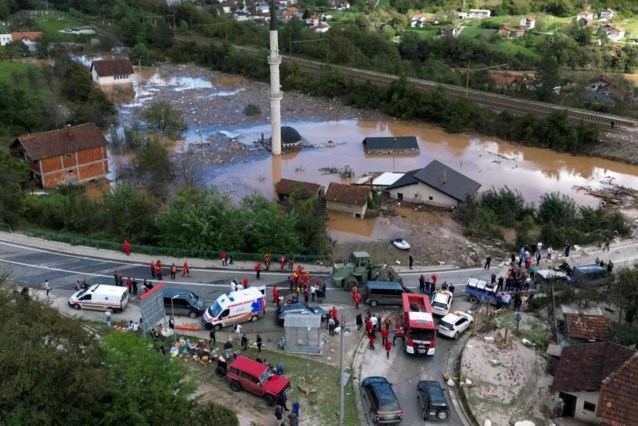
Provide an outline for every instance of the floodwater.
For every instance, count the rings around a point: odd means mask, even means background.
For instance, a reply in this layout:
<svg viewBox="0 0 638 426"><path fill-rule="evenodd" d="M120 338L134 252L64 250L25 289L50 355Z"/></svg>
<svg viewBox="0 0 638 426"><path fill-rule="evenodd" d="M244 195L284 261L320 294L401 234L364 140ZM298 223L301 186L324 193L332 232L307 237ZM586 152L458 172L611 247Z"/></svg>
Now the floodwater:
<svg viewBox="0 0 638 426"><path fill-rule="evenodd" d="M296 128L307 142L317 146L276 158L266 155L247 164L236 164L211 169L209 182L224 188L233 188L232 196L236 198L255 192L272 198L273 185L281 178L286 178L319 183L327 187L330 182L345 182L338 175L321 173L320 168L350 166L359 177L372 172L403 172L421 168L436 159L482 184L481 190L506 186L521 193L528 202L537 202L544 193L556 191L569 195L581 204L596 205L599 200L573 188L577 186L600 188L611 182L624 186L638 187L638 167L608 160L557 153L546 149L519 146L493 138L464 134L449 134L439 128L418 123L396 121L380 122L345 120L332 122L311 122L285 123ZM366 136L413 136L419 140L420 154L413 156L367 156L361 143ZM248 142L258 139L263 132L268 137L269 125L233 130L242 135L241 139Z"/></svg>
<svg viewBox="0 0 638 426"><path fill-rule="evenodd" d="M435 158L483 185L480 191L507 186L520 192L528 203L537 203L544 193L556 191L568 195L581 204L595 206L600 201L573 187L601 188L612 183L629 187L638 187L638 167L608 160L562 154L545 149L520 146L493 138L467 134L448 134L442 129L421 123L392 120L382 121L347 120L319 122L287 122L284 111L283 124L297 129L310 147L274 158L268 153L243 163L211 167L206 174L206 183L216 186L236 200L240 200L243 196L256 193L272 199L274 183L284 178L320 183L327 187L330 182L346 182L337 175L321 173L320 168L351 166L357 178L369 173L390 171L401 172L422 168ZM242 90L242 78L209 77L176 77L172 75L158 75L153 68L137 74L134 84L135 98L131 103L120 105L120 117L124 126L130 114L130 109L149 102L159 87L169 87L176 92L175 97L185 90L202 89L197 92L198 97L232 96ZM374 240L403 236L402 230L382 218L369 220L353 219L330 214L329 225L331 236L340 240ZM413 156L367 156L361 141L368 136L417 136L421 153ZM185 145L202 143L204 137L224 130L240 134L239 141L250 145L262 136L270 137L270 124L247 127L203 127L187 132Z"/></svg>

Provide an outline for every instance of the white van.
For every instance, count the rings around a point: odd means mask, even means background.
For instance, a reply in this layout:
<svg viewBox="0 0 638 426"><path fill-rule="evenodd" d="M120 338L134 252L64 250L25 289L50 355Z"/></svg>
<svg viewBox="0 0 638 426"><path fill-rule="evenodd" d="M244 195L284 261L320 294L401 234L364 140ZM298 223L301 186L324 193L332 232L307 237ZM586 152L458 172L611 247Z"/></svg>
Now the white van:
<svg viewBox="0 0 638 426"><path fill-rule="evenodd" d="M202 322L207 329L212 329L219 330L225 326L248 321L254 321L265 315L265 287L258 288L250 287L246 289L221 295L202 316Z"/></svg>
<svg viewBox="0 0 638 426"><path fill-rule="evenodd" d="M72 308L77 310L81 309L106 310L113 312L124 310L129 301L129 294L126 286L117 286L101 284L95 284L88 288L75 293L70 297L68 303Z"/></svg>

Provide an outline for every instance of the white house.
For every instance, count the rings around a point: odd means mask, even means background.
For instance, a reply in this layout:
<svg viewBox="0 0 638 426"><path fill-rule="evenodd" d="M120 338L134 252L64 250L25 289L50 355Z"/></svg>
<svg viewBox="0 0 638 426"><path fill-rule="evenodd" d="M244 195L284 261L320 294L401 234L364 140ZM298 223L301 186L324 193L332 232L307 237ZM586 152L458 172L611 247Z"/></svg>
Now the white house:
<svg viewBox="0 0 638 426"><path fill-rule="evenodd" d="M524 17L526 18L521 19L520 24L519 22L520 27L527 29L531 29L535 28L535 18L530 16Z"/></svg>
<svg viewBox="0 0 638 426"><path fill-rule="evenodd" d="M4 46L12 42L13 40L12 35L10 34L0 34L0 46Z"/></svg>
<svg viewBox="0 0 638 426"><path fill-rule="evenodd" d="M593 14L587 11L584 11L577 14L576 18L576 22L582 25L591 26L593 25Z"/></svg>
<svg viewBox="0 0 638 426"><path fill-rule="evenodd" d="M397 200L443 207L456 207L463 203L468 195L474 195L482 185L434 159L432 162L422 169L414 170L407 172L394 183L386 188L388 195Z"/></svg>
<svg viewBox="0 0 638 426"><path fill-rule="evenodd" d="M556 369L550 391L557 393L556 397L562 399L564 405L562 417L571 417L582 422L594 424L601 424L601 420L596 414L599 403L599 394L603 380L620 367L635 354L635 350L609 342L595 342L568 346L563 348Z"/></svg>
<svg viewBox="0 0 638 426"><path fill-rule="evenodd" d="M482 9L470 9L467 15L467 18L474 19L481 19L488 18L492 15L490 10Z"/></svg>
<svg viewBox="0 0 638 426"><path fill-rule="evenodd" d="M129 84L131 83L131 76L135 74L133 67L128 59L115 59L111 60L98 60L92 62L90 70L92 80L101 86Z"/></svg>
<svg viewBox="0 0 638 426"><path fill-rule="evenodd" d="M606 24L600 27L600 29L604 31L607 36L608 39L612 41L618 41L624 37L625 33L624 29L615 26L610 24Z"/></svg>
<svg viewBox="0 0 638 426"><path fill-rule="evenodd" d="M461 28L451 24L449 24L442 27L441 28L441 35L444 36L452 37L456 37L460 34L461 30Z"/></svg>
<svg viewBox="0 0 638 426"><path fill-rule="evenodd" d="M615 17L615 11L613 11L613 10L609 8L605 10L600 12L599 16L599 20L604 22L610 20Z"/></svg>

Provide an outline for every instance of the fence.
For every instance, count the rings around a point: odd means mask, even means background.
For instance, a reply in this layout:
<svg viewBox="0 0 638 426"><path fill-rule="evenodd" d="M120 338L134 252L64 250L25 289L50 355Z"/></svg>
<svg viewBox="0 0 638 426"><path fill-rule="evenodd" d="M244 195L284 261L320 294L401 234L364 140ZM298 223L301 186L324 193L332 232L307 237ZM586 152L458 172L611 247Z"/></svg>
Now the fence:
<svg viewBox="0 0 638 426"><path fill-rule="evenodd" d="M78 235L29 227L19 229L23 234L48 240L61 242L76 246L82 246L117 251L121 251L123 242L117 242L106 240L91 238ZM220 259L222 251L169 247L165 247L131 244L131 248L132 252L156 256L183 258ZM226 252L229 257L235 261L252 261L263 260L265 253L256 253ZM326 262L329 258L319 255L294 255L285 254L287 258L292 257L296 263L313 263ZM8 232L12 232L10 225L0 223L0 230ZM273 266L276 265L281 254L277 254L273 253Z"/></svg>

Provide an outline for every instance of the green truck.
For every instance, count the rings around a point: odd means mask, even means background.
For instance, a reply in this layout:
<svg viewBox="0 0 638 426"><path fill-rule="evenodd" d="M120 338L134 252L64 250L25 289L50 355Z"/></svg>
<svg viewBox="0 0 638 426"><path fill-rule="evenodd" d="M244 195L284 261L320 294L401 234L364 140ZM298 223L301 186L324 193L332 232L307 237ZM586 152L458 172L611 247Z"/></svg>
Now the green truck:
<svg viewBox="0 0 638 426"><path fill-rule="evenodd" d="M392 268L384 264L376 265L372 265L370 261L370 255L366 252L352 252L348 260L345 260L341 263L334 264L331 273L331 278L334 285L338 287L343 287L344 291L349 291L355 286L360 287L369 281L394 281L402 284L402 279Z"/></svg>

